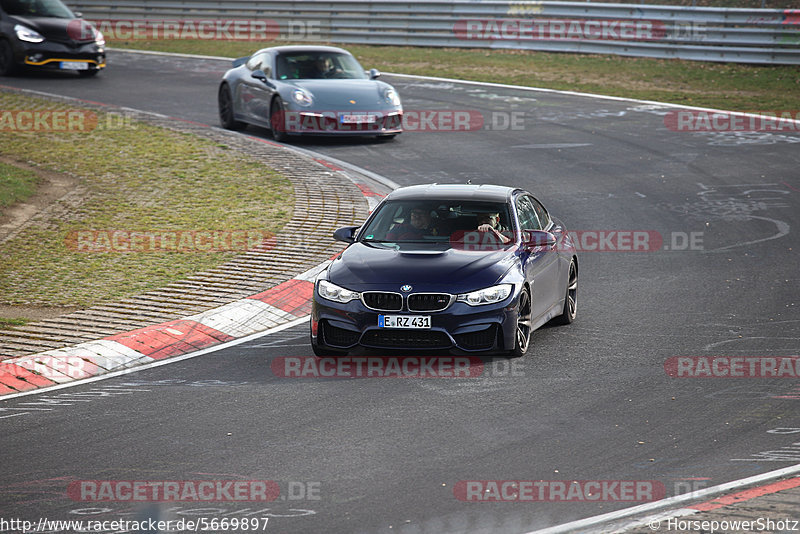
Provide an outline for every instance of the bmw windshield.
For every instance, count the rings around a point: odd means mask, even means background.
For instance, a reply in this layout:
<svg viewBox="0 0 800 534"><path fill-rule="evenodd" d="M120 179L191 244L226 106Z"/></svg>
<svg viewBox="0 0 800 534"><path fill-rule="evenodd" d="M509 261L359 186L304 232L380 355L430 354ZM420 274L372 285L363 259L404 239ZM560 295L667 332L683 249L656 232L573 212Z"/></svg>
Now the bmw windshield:
<svg viewBox="0 0 800 534"><path fill-rule="evenodd" d="M360 233L360 242L392 247L409 244L422 245L420 244L439 245L432 248L449 248L465 242L469 243L493 239L502 245L513 240L513 227L507 203L494 202L452 201L429 201L423 200L414 200L390 201L382 204Z"/></svg>

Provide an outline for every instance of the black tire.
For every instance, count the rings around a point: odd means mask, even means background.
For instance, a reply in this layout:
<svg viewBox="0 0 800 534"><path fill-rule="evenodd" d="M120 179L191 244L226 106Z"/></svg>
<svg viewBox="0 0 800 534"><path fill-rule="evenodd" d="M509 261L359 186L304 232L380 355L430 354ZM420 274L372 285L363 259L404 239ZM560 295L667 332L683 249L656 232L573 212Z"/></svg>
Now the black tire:
<svg viewBox="0 0 800 534"><path fill-rule="evenodd" d="M99 73L100 69L90 69L86 70L82 70L78 71L80 77L93 77L97 75Z"/></svg>
<svg viewBox="0 0 800 534"><path fill-rule="evenodd" d="M554 318L553 323L561 325L567 325L572 323L576 317L577 311L578 269L576 260L573 258L570 263L565 300L562 314Z"/></svg>
<svg viewBox="0 0 800 534"><path fill-rule="evenodd" d="M519 298L517 320L515 328L514 348L508 352L508 356L512 358L522 357L527 351L530 345L530 340L532 332L532 313L530 293L528 289L524 288Z"/></svg>
<svg viewBox="0 0 800 534"><path fill-rule="evenodd" d="M4 39L0 39L0 76L7 76L12 74L17 70L17 66L14 60L13 50L10 43Z"/></svg>
<svg viewBox="0 0 800 534"><path fill-rule="evenodd" d="M218 106L220 121L223 128L231 130L240 130L244 128L246 124L234 118L233 100L229 86L225 83L220 86L218 93Z"/></svg>
<svg viewBox="0 0 800 534"><path fill-rule="evenodd" d="M270 109L270 122L273 139L277 142L285 142L288 136L285 129L285 116L283 103L280 98L275 98L272 102Z"/></svg>

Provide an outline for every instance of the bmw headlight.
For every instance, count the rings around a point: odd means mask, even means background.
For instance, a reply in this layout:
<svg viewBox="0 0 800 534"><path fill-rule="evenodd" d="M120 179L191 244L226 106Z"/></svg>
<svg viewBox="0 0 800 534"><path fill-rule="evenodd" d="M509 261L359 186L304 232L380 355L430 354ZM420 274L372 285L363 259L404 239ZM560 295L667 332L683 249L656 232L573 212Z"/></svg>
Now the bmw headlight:
<svg viewBox="0 0 800 534"><path fill-rule="evenodd" d="M501 284L479 290L457 295L457 302L463 302L471 306L476 306L501 302L507 298L513 291L513 284Z"/></svg>
<svg viewBox="0 0 800 534"><path fill-rule="evenodd" d="M396 106L400 106L401 102L398 93L393 89L386 89L384 93L384 99L386 103Z"/></svg>
<svg viewBox="0 0 800 534"><path fill-rule="evenodd" d="M317 289L319 296L328 300L341 303L346 303L360 298L359 293L351 291L336 285L326 280L319 280L318 282Z"/></svg>
<svg viewBox="0 0 800 534"><path fill-rule="evenodd" d="M313 97L311 93L303 89L295 89L292 94L293 99L295 103L305 107L310 106L313 102Z"/></svg>
<svg viewBox="0 0 800 534"><path fill-rule="evenodd" d="M22 25L18 24L13 27L17 37L22 41L34 43L39 43L44 41L45 39L43 36L34 30Z"/></svg>

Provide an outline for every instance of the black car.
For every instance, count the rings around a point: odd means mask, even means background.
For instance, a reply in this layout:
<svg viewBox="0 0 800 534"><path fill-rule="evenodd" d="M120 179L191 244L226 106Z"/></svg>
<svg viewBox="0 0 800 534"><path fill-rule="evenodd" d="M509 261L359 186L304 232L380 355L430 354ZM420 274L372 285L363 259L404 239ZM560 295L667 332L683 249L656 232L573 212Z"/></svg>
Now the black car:
<svg viewBox="0 0 800 534"><path fill-rule="evenodd" d="M578 259L567 229L530 193L520 189L489 185L434 184L399 188L386 197L362 226L337 229L333 238L351 243L315 280L311 325L311 343L316 356L338 356L358 347L385 349L454 349L466 352L491 351L520 356L527 351L532 331L551 320L566 324L573 322L577 310Z"/></svg>
<svg viewBox="0 0 800 534"><path fill-rule="evenodd" d="M55 70L78 72L81 76L93 76L106 66L105 43L103 35L90 23L78 17L59 0L0 0L0 76L9 75L21 66Z"/></svg>

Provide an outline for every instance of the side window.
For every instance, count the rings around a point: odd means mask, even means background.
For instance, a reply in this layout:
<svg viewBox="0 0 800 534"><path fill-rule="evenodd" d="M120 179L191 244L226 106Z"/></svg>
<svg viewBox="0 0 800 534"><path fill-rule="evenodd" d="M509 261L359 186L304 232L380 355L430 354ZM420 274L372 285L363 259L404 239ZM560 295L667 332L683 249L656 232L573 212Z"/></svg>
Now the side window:
<svg viewBox="0 0 800 534"><path fill-rule="evenodd" d="M248 59L246 63L246 67L251 71L258 70L258 65L260 61L260 54L256 54Z"/></svg>
<svg viewBox="0 0 800 534"><path fill-rule="evenodd" d="M520 224L522 230L539 230L541 228L532 199L527 196L522 196L517 199L516 204Z"/></svg>
<svg viewBox="0 0 800 534"><path fill-rule="evenodd" d="M261 53L253 56L246 62L246 66L250 71L261 70L268 76L266 77L271 77L270 59L269 54L265 53Z"/></svg>
<svg viewBox="0 0 800 534"><path fill-rule="evenodd" d="M550 223L550 219L549 215L544 207L538 200L532 198L530 199L535 210L541 225L541 229L546 229Z"/></svg>

